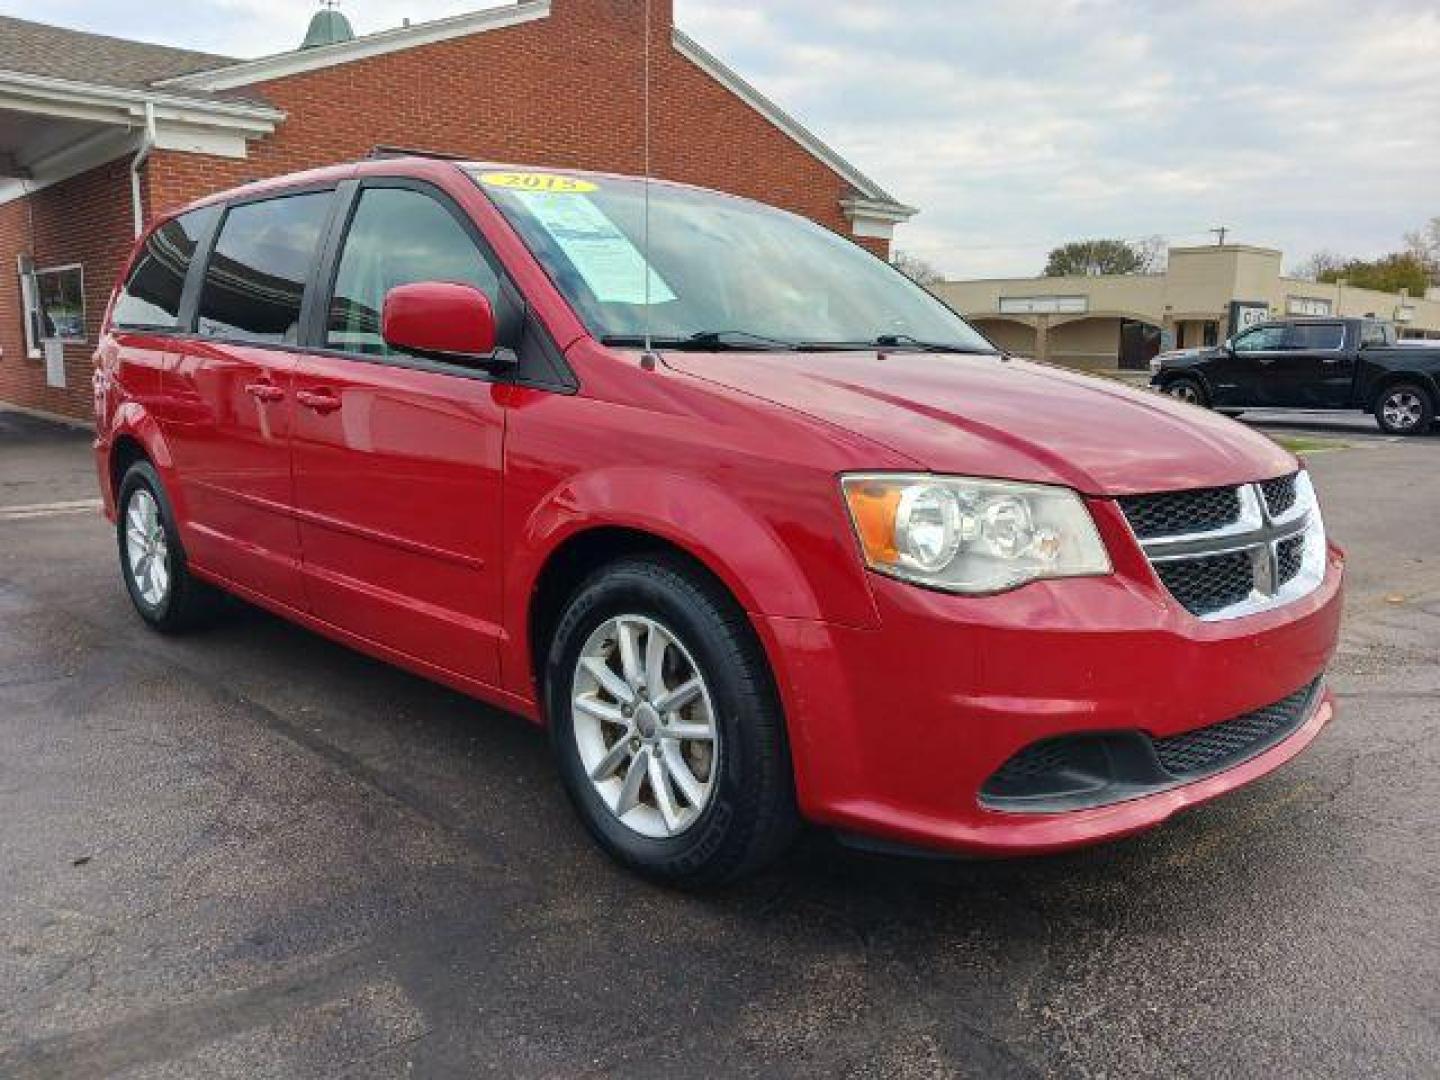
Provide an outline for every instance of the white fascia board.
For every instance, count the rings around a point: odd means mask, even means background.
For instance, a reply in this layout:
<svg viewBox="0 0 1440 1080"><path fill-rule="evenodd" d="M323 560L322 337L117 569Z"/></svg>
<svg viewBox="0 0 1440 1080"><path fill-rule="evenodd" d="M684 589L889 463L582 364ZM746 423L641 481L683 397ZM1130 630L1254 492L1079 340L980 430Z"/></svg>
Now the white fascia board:
<svg viewBox="0 0 1440 1080"><path fill-rule="evenodd" d="M550 17L551 0L522 0L510 6L482 10L367 35L343 42L292 51L162 80L155 86L219 91L251 85L471 35L524 24Z"/></svg>
<svg viewBox="0 0 1440 1080"><path fill-rule="evenodd" d="M152 104L158 115L184 116L212 124L252 130L259 134L270 133L286 114L271 106L248 102L200 99L163 91L123 89L0 70L0 107L40 114L128 125L143 124L146 102Z"/></svg>
<svg viewBox="0 0 1440 1080"><path fill-rule="evenodd" d="M677 28L673 33L673 43L678 52L719 82L784 133L848 182L867 199L877 203L898 207L902 206L881 187L837 153L803 125L692 38Z"/></svg>

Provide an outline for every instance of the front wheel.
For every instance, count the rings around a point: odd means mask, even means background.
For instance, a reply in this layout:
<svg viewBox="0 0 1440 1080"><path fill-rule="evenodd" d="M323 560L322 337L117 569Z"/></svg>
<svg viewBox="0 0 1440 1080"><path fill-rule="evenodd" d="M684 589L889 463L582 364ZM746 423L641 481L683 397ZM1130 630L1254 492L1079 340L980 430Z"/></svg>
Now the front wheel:
<svg viewBox="0 0 1440 1080"><path fill-rule="evenodd" d="M716 584L678 559L626 559L594 574L569 602L550 644L545 681L547 712L558 767L569 796L590 832L615 859L650 878L685 885L718 884L754 872L784 852L798 825L783 719L765 657L742 609Z"/></svg>
<svg viewBox="0 0 1440 1080"><path fill-rule="evenodd" d="M1422 386L1412 383L1398 383L1382 391L1375 405L1374 414L1382 431L1395 435L1414 435L1428 431L1435 418L1435 406L1428 391Z"/></svg>
<svg viewBox="0 0 1440 1080"><path fill-rule="evenodd" d="M1209 401L1204 388L1198 380L1187 376L1179 376L1168 381L1162 388L1162 392L1181 401L1201 407L1206 407Z"/></svg>

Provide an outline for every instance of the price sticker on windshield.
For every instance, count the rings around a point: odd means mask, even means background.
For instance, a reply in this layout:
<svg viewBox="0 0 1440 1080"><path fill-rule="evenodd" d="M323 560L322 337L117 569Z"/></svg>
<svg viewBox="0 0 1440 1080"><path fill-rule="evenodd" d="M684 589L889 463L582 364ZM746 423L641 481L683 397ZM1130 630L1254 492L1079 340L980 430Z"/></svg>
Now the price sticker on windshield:
<svg viewBox="0 0 1440 1080"><path fill-rule="evenodd" d="M582 194L598 191L596 183L582 179L554 174L525 172L491 172L481 175L481 182L487 186L533 192L542 192L554 194Z"/></svg>

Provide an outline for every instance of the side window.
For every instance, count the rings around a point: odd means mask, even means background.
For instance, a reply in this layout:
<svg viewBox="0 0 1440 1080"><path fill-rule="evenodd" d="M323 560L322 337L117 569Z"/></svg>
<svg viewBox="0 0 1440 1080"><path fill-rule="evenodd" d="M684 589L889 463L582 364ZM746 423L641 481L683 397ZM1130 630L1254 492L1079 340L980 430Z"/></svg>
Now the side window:
<svg viewBox="0 0 1440 1080"><path fill-rule="evenodd" d="M179 325L179 313L186 278L199 241L218 210L209 207L187 213L160 226L152 232L117 297L111 321L121 328L177 329Z"/></svg>
<svg viewBox="0 0 1440 1080"><path fill-rule="evenodd" d="M1362 325L1361 343L1368 346L1383 346L1388 344L1385 326L1380 323L1368 322Z"/></svg>
<svg viewBox="0 0 1440 1080"><path fill-rule="evenodd" d="M439 201L421 192L399 188L368 188L362 192L343 247L327 319L326 345L332 348L380 356L395 353L381 337L381 317L385 293L397 286L425 280L469 284L486 293L498 305L499 277L463 226Z"/></svg>
<svg viewBox="0 0 1440 1080"><path fill-rule="evenodd" d="M331 203L332 193L323 192L287 196L233 207L227 212L205 274L196 329L203 335L269 344L298 343L302 297Z"/></svg>
<svg viewBox="0 0 1440 1080"><path fill-rule="evenodd" d="M1238 353L1250 353L1275 351L1285 348L1286 327L1271 325L1258 327L1239 336L1235 341L1234 349Z"/></svg>
<svg viewBox="0 0 1440 1080"><path fill-rule="evenodd" d="M1297 350L1338 350L1343 347L1344 331L1342 324L1307 324L1293 324L1286 340L1286 348Z"/></svg>

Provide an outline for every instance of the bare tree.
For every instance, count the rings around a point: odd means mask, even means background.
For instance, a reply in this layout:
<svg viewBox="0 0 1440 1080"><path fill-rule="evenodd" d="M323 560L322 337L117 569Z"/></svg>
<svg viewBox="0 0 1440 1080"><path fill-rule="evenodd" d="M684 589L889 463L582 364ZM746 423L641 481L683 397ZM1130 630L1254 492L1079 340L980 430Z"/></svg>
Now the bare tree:
<svg viewBox="0 0 1440 1080"><path fill-rule="evenodd" d="M1139 256L1141 261L1140 273L1162 273L1166 270L1168 261L1168 241L1163 235L1155 234L1138 241L1133 241L1131 245Z"/></svg>
<svg viewBox="0 0 1440 1080"><path fill-rule="evenodd" d="M943 276L939 270L922 258L897 249L892 259L892 265L921 286L925 287L942 282Z"/></svg>
<svg viewBox="0 0 1440 1080"><path fill-rule="evenodd" d="M1416 257L1425 267L1432 283L1440 284L1440 216L1435 216L1421 229L1406 234L1405 239L1408 251Z"/></svg>
<svg viewBox="0 0 1440 1080"><path fill-rule="evenodd" d="M1340 272L1351 260L1336 252L1329 250L1322 250L1314 253L1294 268L1294 275L1301 280L1316 282Z"/></svg>

